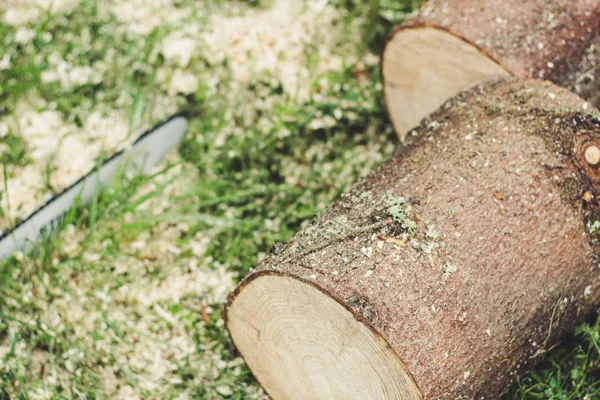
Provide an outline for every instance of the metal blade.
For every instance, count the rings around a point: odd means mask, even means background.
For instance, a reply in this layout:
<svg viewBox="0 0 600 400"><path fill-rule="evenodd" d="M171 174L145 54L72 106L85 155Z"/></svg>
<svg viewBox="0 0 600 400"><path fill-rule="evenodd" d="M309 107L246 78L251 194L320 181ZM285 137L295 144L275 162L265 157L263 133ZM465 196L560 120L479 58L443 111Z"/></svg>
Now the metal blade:
<svg viewBox="0 0 600 400"><path fill-rule="evenodd" d="M73 206L76 199L80 198L80 205L90 202L98 192L104 188L111 180L117 171L125 165L129 168L147 174L156 164L160 162L169 151L175 148L185 135L188 128L188 120L184 115L178 114L164 120L151 129L141 134L130 148L116 153L103 161L99 167L94 169L67 188L53 197L10 230L4 232L0 237L0 260L4 260L16 251L29 252L43 235L48 233L58 226L66 214Z"/></svg>

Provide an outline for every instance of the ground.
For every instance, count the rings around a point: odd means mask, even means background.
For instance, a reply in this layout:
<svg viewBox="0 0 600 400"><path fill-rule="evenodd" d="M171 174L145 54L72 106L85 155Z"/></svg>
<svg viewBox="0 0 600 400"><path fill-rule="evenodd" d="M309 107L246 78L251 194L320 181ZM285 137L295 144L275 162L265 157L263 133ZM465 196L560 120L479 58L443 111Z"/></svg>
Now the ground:
<svg viewBox="0 0 600 400"><path fill-rule="evenodd" d="M175 111L187 111L191 119L190 132L180 147L148 177L124 176L91 203L68 214L57 235L44 241L30 254L19 253L0 265L0 399L108 398L123 399L267 399L232 345L221 320L221 305L231 289L275 244L288 238L399 146L383 108L377 56L386 33L420 2L383 0L250 1L184 0L5 0L0 6L0 157L3 186L0 191L0 229L7 229L95 165L95 160L130 144L139 132ZM534 371L514 385L507 398L591 399L600 397L598 322L588 321Z"/></svg>

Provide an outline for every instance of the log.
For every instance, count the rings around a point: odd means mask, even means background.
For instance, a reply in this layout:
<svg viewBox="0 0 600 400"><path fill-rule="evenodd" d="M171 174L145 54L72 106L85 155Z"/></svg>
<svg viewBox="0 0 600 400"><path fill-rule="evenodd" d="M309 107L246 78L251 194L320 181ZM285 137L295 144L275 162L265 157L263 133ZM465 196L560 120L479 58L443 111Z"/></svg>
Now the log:
<svg viewBox="0 0 600 400"><path fill-rule="evenodd" d="M452 99L419 125L411 145L402 148L287 243L275 245L271 253L232 293L224 309L224 320L234 343L258 381L274 399L495 399L509 388L512 381L533 365L599 301L600 173L600 113L576 95L549 82L511 78L481 83Z"/></svg>
<svg viewBox="0 0 600 400"><path fill-rule="evenodd" d="M389 36L382 55L381 68L386 105L394 127L401 140L423 118L436 109L446 100L475 83L484 79L505 76L546 79L575 91L600 107L598 92L600 87L595 78L600 62L600 0L551 0L547 1L529 0L432 0L408 20L394 29Z"/></svg>

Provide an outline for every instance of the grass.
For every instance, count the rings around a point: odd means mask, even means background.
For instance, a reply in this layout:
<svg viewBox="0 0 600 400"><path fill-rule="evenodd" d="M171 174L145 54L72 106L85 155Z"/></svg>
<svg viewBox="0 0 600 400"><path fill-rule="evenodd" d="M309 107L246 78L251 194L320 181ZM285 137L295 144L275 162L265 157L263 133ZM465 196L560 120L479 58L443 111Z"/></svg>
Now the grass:
<svg viewBox="0 0 600 400"><path fill-rule="evenodd" d="M221 320L221 303L229 291L277 242L286 240L392 152L396 144L382 101L376 54L388 30L419 2L335 0L318 12L305 5L294 22L308 28L297 43L273 55L251 46L234 53L227 44L216 48L203 33L235 23L238 18L261 18L277 7L276 2L166 1L159 7L160 23L153 24L152 13L138 19L126 10L127 2L81 1L73 10L55 13L43 10L22 28L0 22L0 57L10 55L9 67L0 70L0 134L6 126L1 157L8 186L16 183L30 165L44 165L39 171L41 197L56 190L53 177L62 172L46 158L35 158L35 145L14 126L24 104L35 119L46 109L59 113L64 135L79 135L92 144L106 132L92 130L87 123L96 112L124 122L129 136L174 111L183 109L191 115L190 131L179 150L149 177L124 176L87 206L78 206L65 217L57 235L46 238L31 254L18 254L0 265L0 399L85 398L245 399L266 397L231 344ZM598 373L598 322L588 321L535 370L516 383L506 398L590 399L599 397ZM194 47L188 63L161 50L167 38L192 38ZM196 80L185 93L172 88L173 76L190 73ZM261 64L270 55L285 65L304 67L282 72ZM3 208L8 191L2 190ZM318 18L329 22L318 26ZM32 36L22 43L18 37Z"/></svg>

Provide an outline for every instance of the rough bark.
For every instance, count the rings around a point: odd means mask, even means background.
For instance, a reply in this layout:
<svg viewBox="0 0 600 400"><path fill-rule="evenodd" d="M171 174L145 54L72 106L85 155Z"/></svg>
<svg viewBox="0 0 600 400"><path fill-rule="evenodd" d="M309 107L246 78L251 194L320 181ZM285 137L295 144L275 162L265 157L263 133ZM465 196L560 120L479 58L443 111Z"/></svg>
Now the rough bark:
<svg viewBox="0 0 600 400"><path fill-rule="evenodd" d="M458 38L474 47L484 56L494 61L510 74L520 77L545 79L577 92L596 106L600 106L598 91L599 85L596 78L600 78L598 71L600 67L600 0L509 0L505 1L487 0L431 0L409 19L394 29L389 36L381 61L384 65L386 56L393 49L396 38L410 30L436 29ZM382 67L384 84L394 68L386 68ZM405 134L402 129L398 133L402 138ZM390 89L384 85L386 96ZM440 99L439 104L447 99ZM396 110L390 109L392 115Z"/></svg>
<svg viewBox="0 0 600 400"><path fill-rule="evenodd" d="M562 85L570 89L593 104L596 108L600 107L600 34L592 40L585 50L580 60L578 65L571 69L565 76L562 81Z"/></svg>
<svg viewBox="0 0 600 400"><path fill-rule="evenodd" d="M585 161L585 149L600 145L599 112L572 93L548 82L510 78L482 83L448 101L414 130L413 144L401 149L286 244L281 244L237 287L223 313L229 328L228 311L250 282L274 275L290 277L313 286L337 300L385 340L401 360L425 399L494 399L507 390L514 379L533 365L600 300L599 262L600 214L600 168ZM260 382L263 371L254 371Z"/></svg>

